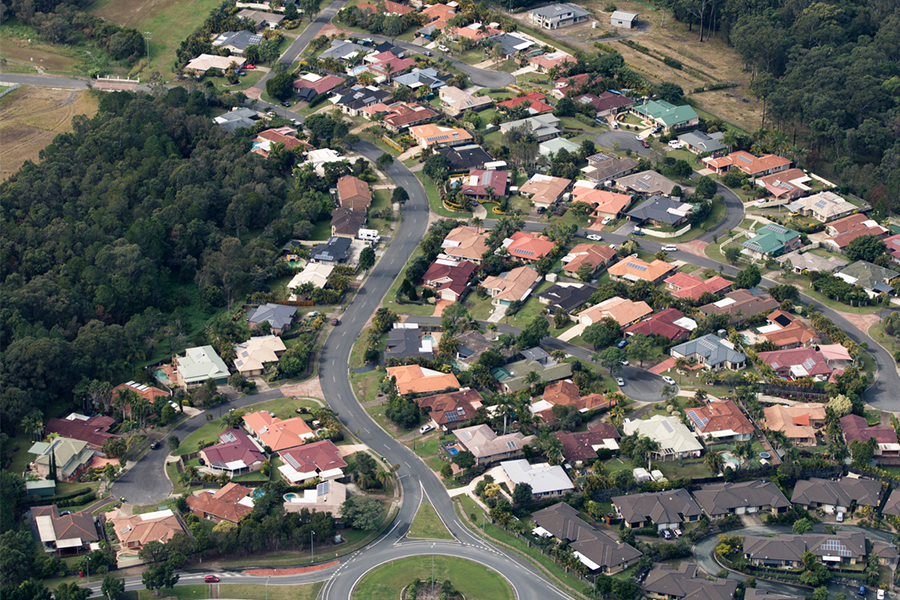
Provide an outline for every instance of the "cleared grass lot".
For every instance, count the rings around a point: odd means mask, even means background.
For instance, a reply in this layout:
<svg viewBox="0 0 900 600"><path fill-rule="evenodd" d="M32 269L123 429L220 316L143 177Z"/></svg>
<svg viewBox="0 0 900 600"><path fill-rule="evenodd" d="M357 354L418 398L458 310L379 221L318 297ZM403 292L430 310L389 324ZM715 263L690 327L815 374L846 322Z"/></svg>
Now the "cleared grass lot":
<svg viewBox="0 0 900 600"><path fill-rule="evenodd" d="M459 558L438 555L433 557L435 581L440 582L450 580L454 587L468 600L514 600L515 595L511 587L504 578L494 571L474 562ZM359 581L352 596L353 600L395 600L400 596L401 590L417 579L430 581L432 570L432 556L418 556L390 562L370 572Z"/></svg>

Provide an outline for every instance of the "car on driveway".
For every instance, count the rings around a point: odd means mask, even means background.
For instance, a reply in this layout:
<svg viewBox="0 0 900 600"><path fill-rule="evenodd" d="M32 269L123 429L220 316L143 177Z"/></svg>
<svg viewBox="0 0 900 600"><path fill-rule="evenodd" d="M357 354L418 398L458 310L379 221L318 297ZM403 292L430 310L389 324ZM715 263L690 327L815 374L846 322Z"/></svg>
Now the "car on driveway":
<svg viewBox="0 0 900 600"><path fill-rule="evenodd" d="M630 364L628 360L622 360L621 363L622 366L630 366Z"/></svg>
<svg viewBox="0 0 900 600"><path fill-rule="evenodd" d="M446 53L450 51L450 49L444 45L440 45L437 47L439 51Z"/></svg>
<svg viewBox="0 0 900 600"><path fill-rule="evenodd" d="M204 580L207 583L215 583L219 581L218 577L214 575L207 575Z"/></svg>
<svg viewBox="0 0 900 600"><path fill-rule="evenodd" d="M672 385L672 386L676 385L676 383L674 379L669 376L662 376L662 378L668 385Z"/></svg>
<svg viewBox="0 0 900 600"><path fill-rule="evenodd" d="M253 64L246 64L242 67L245 69L253 70L257 67Z"/></svg>
<svg viewBox="0 0 900 600"><path fill-rule="evenodd" d="M625 385L625 382L623 378L617 378L616 381L618 386L621 387Z"/></svg>
<svg viewBox="0 0 900 600"><path fill-rule="evenodd" d="M620 340L617 344L617 347L620 349L624 349L627 344L628 344L628 340L626 339L622 339L624 340Z"/></svg>
<svg viewBox="0 0 900 600"><path fill-rule="evenodd" d="M602 241L602 237L600 235L594 234L589 234L585 237L590 240L597 241Z"/></svg>
<svg viewBox="0 0 900 600"><path fill-rule="evenodd" d="M683 143L677 140L672 140L668 142L669 146L674 149L681 149L685 146L684 145Z"/></svg>
<svg viewBox="0 0 900 600"><path fill-rule="evenodd" d="M282 101L281 104L284 107L290 107L291 105L290 103L286 101Z"/></svg>
<svg viewBox="0 0 900 600"><path fill-rule="evenodd" d="M423 426L419 429L420 433L420 434L424 434L434 429L434 425L430 424L428 424Z"/></svg>
<svg viewBox="0 0 900 600"><path fill-rule="evenodd" d="M885 596L885 590L881 589L880 588L877 592L877 600L884 600Z"/></svg>
<svg viewBox="0 0 900 600"><path fill-rule="evenodd" d="M610 217L606 217L601 221L601 225L606 225L611 222L612 218Z"/></svg>

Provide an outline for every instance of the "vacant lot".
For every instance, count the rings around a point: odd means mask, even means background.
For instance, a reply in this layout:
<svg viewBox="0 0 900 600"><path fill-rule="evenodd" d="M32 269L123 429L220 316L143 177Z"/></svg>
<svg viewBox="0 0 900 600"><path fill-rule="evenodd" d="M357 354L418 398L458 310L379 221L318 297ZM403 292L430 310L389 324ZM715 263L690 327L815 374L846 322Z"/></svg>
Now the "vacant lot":
<svg viewBox="0 0 900 600"><path fill-rule="evenodd" d="M16 171L27 160L37 161L39 152L52 141L55 135L72 131L71 118L77 114L84 114L91 118L96 112L99 99L87 91L56 90L45 88L23 86L0 99L0 180L4 180Z"/></svg>

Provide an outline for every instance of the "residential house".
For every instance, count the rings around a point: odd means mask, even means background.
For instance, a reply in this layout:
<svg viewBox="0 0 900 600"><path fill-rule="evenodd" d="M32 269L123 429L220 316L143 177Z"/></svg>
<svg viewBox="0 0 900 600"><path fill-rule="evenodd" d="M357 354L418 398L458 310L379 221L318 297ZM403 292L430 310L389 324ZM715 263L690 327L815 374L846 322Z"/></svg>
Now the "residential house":
<svg viewBox="0 0 900 600"><path fill-rule="evenodd" d="M628 207L632 200L631 196L583 186L577 182L572 192L571 202L584 202L590 204L593 209L592 216L598 220L591 228L603 228L603 219L616 219Z"/></svg>
<svg viewBox="0 0 900 600"><path fill-rule="evenodd" d="M443 373L415 365L404 365L406 366L387 367L386 371L389 377L396 378L396 384L400 394L438 392L449 388L460 389L459 381L451 374Z"/></svg>
<svg viewBox="0 0 900 600"><path fill-rule="evenodd" d="M576 5L567 3L559 3L529 10L528 14L532 23L543 29L556 29L570 26L587 21L590 15L587 11Z"/></svg>
<svg viewBox="0 0 900 600"><path fill-rule="evenodd" d="M707 314L726 314L729 318L729 325L740 325L746 320L758 314L768 314L779 307L779 303L768 295L754 288L754 290L740 289L727 293L723 299L700 307L701 311Z"/></svg>
<svg viewBox="0 0 900 600"><path fill-rule="evenodd" d="M900 517L900 492L893 488L889 497L882 508L882 514Z"/></svg>
<svg viewBox="0 0 900 600"><path fill-rule="evenodd" d="M239 128L246 128L255 126L259 116L257 112L251 109L244 107L234 108L229 112L217 116L213 118L213 122L229 133L232 133Z"/></svg>
<svg viewBox="0 0 900 600"><path fill-rule="evenodd" d="M500 130L502 134L514 129L526 127L533 135L536 141L541 142L558 136L561 132L558 126L560 122L559 118L551 114L544 114L500 124Z"/></svg>
<svg viewBox="0 0 900 600"><path fill-rule="evenodd" d="M430 360L433 359L433 345L431 341L423 339L420 331L417 326L413 327L396 327L396 325L407 325L405 324L395 324L395 327L389 331L385 349L383 355L386 362L390 358L406 359L404 358L422 357Z"/></svg>
<svg viewBox="0 0 900 600"><path fill-rule="evenodd" d="M298 130L290 127L279 127L259 132L253 140L251 152L255 153L266 159L276 144L282 144L285 150L292 150L303 145L305 143L295 137Z"/></svg>
<svg viewBox="0 0 900 600"><path fill-rule="evenodd" d="M389 106L389 111L384 116L381 123L389 130L395 133L401 132L412 126L423 124L438 117L439 113L423 105L412 103L397 103Z"/></svg>
<svg viewBox="0 0 900 600"><path fill-rule="evenodd" d="M620 27L630 29L636 26L636 21L639 15L637 13L615 10L610 17L610 24L615 27Z"/></svg>
<svg viewBox="0 0 900 600"><path fill-rule="evenodd" d="M537 296L540 303L547 305L548 310L553 314L558 309L562 309L569 313L575 311L585 304L588 300L597 290L588 284L562 282L564 283L556 283L542 292Z"/></svg>
<svg viewBox="0 0 900 600"><path fill-rule="evenodd" d="M853 360L846 347L839 344L833 344L829 345L820 345L816 347L825 358L828 366L834 369L843 369L851 364Z"/></svg>
<svg viewBox="0 0 900 600"><path fill-rule="evenodd" d="M202 490L185 498L191 512L199 518L208 520L217 523L225 521L237 524L242 517L251 512L254 502L252 496L253 490L233 482L229 482L219 490Z"/></svg>
<svg viewBox="0 0 900 600"><path fill-rule="evenodd" d="M121 508L118 516L111 519L116 535L125 549L139 550L152 541L164 544L171 540L174 535L180 533L186 533L178 517L169 509L129 516L121 515Z"/></svg>
<svg viewBox="0 0 900 600"><path fill-rule="evenodd" d="M560 67L568 63L572 63L576 62L575 58L566 52L560 51L557 51L532 57L528 59L528 63L537 69L537 72L546 72L555 67Z"/></svg>
<svg viewBox="0 0 900 600"><path fill-rule="evenodd" d="M480 111L493 104L493 100L488 96L484 96L476 97L466 92L455 86L444 86L439 88L439 98L443 105L444 111L451 116L456 116L468 110Z"/></svg>
<svg viewBox="0 0 900 600"><path fill-rule="evenodd" d="M548 159L559 157L561 151L564 150L570 155L574 155L573 160L577 159L577 156L580 150L580 146L566 139L557 137L541 142L538 147L539 155Z"/></svg>
<svg viewBox="0 0 900 600"><path fill-rule="evenodd" d="M231 477L252 472L259 471L266 458L261 449L246 433L237 429L227 429L218 435L219 443L199 450L200 457L204 462L206 469L216 473L224 473Z"/></svg>
<svg viewBox="0 0 900 600"><path fill-rule="evenodd" d="M793 168L770 175L756 178L754 184L765 189L774 200L789 200L797 198L807 193L811 189L806 185L812 180L802 169Z"/></svg>
<svg viewBox="0 0 900 600"><path fill-rule="evenodd" d="M730 443L751 440L756 429L732 400L710 402L700 407L686 409L686 414L695 430L705 439L711 437L717 443Z"/></svg>
<svg viewBox="0 0 900 600"><path fill-rule="evenodd" d="M499 24L493 23L486 25L480 22L474 22L466 26L451 28L449 34L461 38L466 38L478 42L497 37L502 35L502 30L498 29Z"/></svg>
<svg viewBox="0 0 900 600"><path fill-rule="evenodd" d="M850 284L860 286L872 297L879 293L894 294L894 288L889 284L900 276L900 272L882 267L859 259L839 272L835 275Z"/></svg>
<svg viewBox="0 0 900 600"><path fill-rule="evenodd" d="M401 74L416 65L415 59L407 58L403 58L391 51L384 51L367 55L364 60L364 64L349 68L348 72L353 75L358 76L364 72L368 71L375 76L377 81L389 81L393 74Z"/></svg>
<svg viewBox="0 0 900 600"><path fill-rule="evenodd" d="M866 534L860 531L819 534L814 532L801 535L782 534L775 537L761 536L744 536L742 554L754 566L782 569L803 568L803 557L806 552L811 552L823 564L830 568L839 568L844 565L866 564Z"/></svg>
<svg viewBox="0 0 900 600"><path fill-rule="evenodd" d="M826 381L832 372L823 355L814 348L806 347L799 347L794 349L763 352L757 354L759 359L770 366L778 376L790 380L794 380L809 376L819 381Z"/></svg>
<svg viewBox="0 0 900 600"><path fill-rule="evenodd" d="M791 503L774 483L764 480L756 480L747 482L735 483L728 482L705 485L693 493L694 499L710 518L717 519L730 515L758 514L763 512L775 515L788 511L791 507Z"/></svg>
<svg viewBox="0 0 900 600"><path fill-rule="evenodd" d="M554 406L572 406L582 413L596 409L610 406L610 403L603 394L593 394L581 396L578 387L572 382L568 380L564 380L549 384L545 388L542 397L542 402Z"/></svg>
<svg viewBox="0 0 900 600"><path fill-rule="evenodd" d="M849 448L854 442L868 443L870 439L875 439L877 443L874 453L875 461L884 466L895 466L900 465L900 444L895 430L889 426L868 426L866 419L860 416L851 414L840 418L840 424L844 439Z"/></svg>
<svg viewBox="0 0 900 600"><path fill-rule="evenodd" d="M246 59L233 56L222 56L204 53L188 62L184 69L186 71L194 71L197 76L202 75L211 69L217 69L223 72L229 70L233 66L238 70L246 61ZM255 111L250 111L255 115Z"/></svg>
<svg viewBox="0 0 900 600"><path fill-rule="evenodd" d="M371 204L372 196L367 183L352 175L344 175L337 180L337 188L338 200L341 208L361 212L365 212Z"/></svg>
<svg viewBox="0 0 900 600"><path fill-rule="evenodd" d="M283 420L267 410L244 415L243 420L244 426L250 434L254 436L263 446L274 452L279 452L300 446L317 437L305 420L300 417L295 417Z"/></svg>
<svg viewBox="0 0 900 600"><path fill-rule="evenodd" d="M769 314L767 318L767 325L758 329L760 336L774 344L779 350L790 349L813 344L819 341L818 334L793 315L779 309Z"/></svg>
<svg viewBox="0 0 900 600"><path fill-rule="evenodd" d="M44 435L55 434L64 438L86 442L92 450L100 451L107 439L119 439L120 436L108 432L115 422L113 418L100 415L96 415L89 417L73 412L64 419L54 418L48 420L43 427ZM158 390L161 396L166 396L164 392ZM120 385L115 389L121 389Z"/></svg>
<svg viewBox="0 0 900 600"><path fill-rule="evenodd" d="M572 276L576 276L583 265L588 265L592 275L609 265L616 257L616 251L608 246L589 243L579 244L572 248L566 256L562 259L564 272Z"/></svg>
<svg viewBox="0 0 900 600"><path fill-rule="evenodd" d="M186 391L204 384L209 379L213 379L217 385L225 385L230 375L229 368L210 345L198 347L188 348L184 357L173 357L177 384Z"/></svg>
<svg viewBox="0 0 900 600"><path fill-rule="evenodd" d="M319 60L324 60L328 58L333 58L337 60L346 60L358 54L364 56L374 51L374 49L369 47L358 44L347 40L333 39L328 49L318 55Z"/></svg>
<svg viewBox="0 0 900 600"><path fill-rule="evenodd" d="M715 371L725 368L736 370L741 369L745 366L746 356L735 350L733 344L727 340L720 338L714 334L709 334L672 347L669 354L674 358L684 358L689 361L695 361L705 367Z"/></svg>
<svg viewBox="0 0 900 600"><path fill-rule="evenodd" d="M351 251L352 241L346 237L333 236L326 241L313 248L310 252L310 260L315 262L333 264L346 262Z"/></svg>
<svg viewBox="0 0 900 600"><path fill-rule="evenodd" d="M648 419L626 420L623 426L625 435L637 434L648 437L659 444L659 450L652 453L652 459L668 461L699 457L703 451L703 446L692 432L677 417L654 415Z"/></svg>
<svg viewBox="0 0 900 600"><path fill-rule="evenodd" d="M528 445L535 440L535 436L524 436L521 432L517 432L499 436L487 425L483 424L454 430L453 433L462 451L470 451L475 457L478 466L489 466L505 460L516 459L522 456L524 446Z"/></svg>
<svg viewBox="0 0 900 600"><path fill-rule="evenodd" d="M574 485L561 465L552 466L548 464L532 465L525 459L518 459L499 463L503 471L497 472L503 474L509 489L513 490L519 484L530 484L533 498L537 500L559 497L568 492L574 490Z"/></svg>
<svg viewBox="0 0 900 600"><path fill-rule="evenodd" d="M302 485L316 479L323 481L343 478L344 474L343 470L347 465L334 443L330 440L321 440L278 453L283 463L278 469L282 476L292 485Z"/></svg>
<svg viewBox="0 0 900 600"><path fill-rule="evenodd" d="M266 365L278 362L282 354L286 351L286 347L281 338L276 335L253 337L235 347L236 358L234 360L234 364L237 371L246 377L254 377L262 375L266 368Z"/></svg>
<svg viewBox="0 0 900 600"><path fill-rule="evenodd" d="M644 493L612 497L611 502L617 514L628 528L641 528L647 526L655 526L659 532L666 529L676 529L685 523L698 521L703 511L685 489L673 489L660 492Z"/></svg>
<svg viewBox="0 0 900 600"><path fill-rule="evenodd" d="M874 541L873 546L871 551L877 556L878 565L887 567L891 569L895 569L897 565L898 554L898 550L895 544L881 541Z"/></svg>
<svg viewBox="0 0 900 600"><path fill-rule="evenodd" d="M844 252L851 242L860 236L871 235L883 239L890 233L890 230L880 225L876 221L866 218L864 214L859 213L832 223L827 227L827 231L837 230L839 228L830 226L855 217L862 217L862 219L851 221L840 228L846 231L825 239L823 243L827 249L839 252Z"/></svg>
<svg viewBox="0 0 900 600"><path fill-rule="evenodd" d="M546 237L542 235L538 236L524 231L519 231L514 233L508 239L512 241L508 245L504 239L504 244L508 254L513 257L529 261L535 262L543 258L553 250L555 244Z"/></svg>
<svg viewBox="0 0 900 600"><path fill-rule="evenodd" d="M274 29L278 27L285 18L283 14L274 13L255 10L243 9L237 13L238 18L251 19L256 23L257 29L267 28Z"/></svg>
<svg viewBox="0 0 900 600"><path fill-rule="evenodd" d="M887 247L887 253L891 258L892 261L895 265L900 263L900 234L896 234L883 239Z"/></svg>
<svg viewBox="0 0 900 600"><path fill-rule="evenodd" d="M717 174L722 174L735 167L752 178L761 177L784 171L790 168L792 162L782 157L769 154L758 157L746 151L734 151L725 156L714 158L709 157L702 159L704 163Z"/></svg>
<svg viewBox="0 0 900 600"><path fill-rule="evenodd" d="M515 59L520 53L524 53L528 49L536 44L532 41L524 38L514 33L504 33L492 39L490 45L495 48L499 45L501 47L500 56L503 59Z"/></svg>
<svg viewBox="0 0 900 600"><path fill-rule="evenodd" d="M297 92L303 100L310 102L321 94L329 93L345 82L344 78L334 75L320 75L313 73L306 73L292 84L296 94Z"/></svg>
<svg viewBox="0 0 900 600"><path fill-rule="evenodd" d="M539 347L539 346L523 350L517 354L524 360L540 362L543 366L551 366L557 363L543 348Z"/></svg>
<svg viewBox="0 0 900 600"><path fill-rule="evenodd" d="M475 416L477 409L481 407L483 398L476 390L469 388L464 388L458 391L417 398L416 401L421 411L430 418L437 428L443 431L451 431L462 426Z"/></svg>
<svg viewBox="0 0 900 600"><path fill-rule="evenodd" d="M878 507L882 490L882 484L878 481L848 476L835 481L826 479L814 478L797 481L791 499L792 503L811 510L821 509L829 514L850 512L851 508L862 506Z"/></svg>
<svg viewBox="0 0 900 600"><path fill-rule="evenodd" d="M591 572L600 573L616 573L635 565L641 556L641 552L627 544L615 541L581 519L577 510L570 505L562 502L533 513L532 518L535 524L534 535L556 538L560 543L566 543L574 552L575 557Z"/></svg>
<svg viewBox="0 0 900 600"><path fill-rule="evenodd" d="M783 433L796 447L813 447L817 446L816 431L825 426L825 405L820 403L801 403L788 406L778 404L764 408L766 429Z"/></svg>
<svg viewBox="0 0 900 600"><path fill-rule="evenodd" d="M694 300L698 300L706 293L718 295L723 293L731 288L733 283L719 276L714 276L708 279L703 279L695 275L679 272L676 273L664 280L666 284L666 289L673 297L682 298L688 298Z"/></svg>
<svg viewBox="0 0 900 600"><path fill-rule="evenodd" d="M699 117L692 107L688 105L676 106L663 100L649 101L644 104L631 106L631 111L639 116L655 123L667 132L695 127L699 124Z"/></svg>
<svg viewBox="0 0 900 600"><path fill-rule="evenodd" d="M429 268L422 277L422 285L436 291L441 299L457 303L469 287L469 282L476 269L476 265L468 261L459 262L454 260L448 260L438 258Z"/></svg>
<svg viewBox="0 0 900 600"><path fill-rule="evenodd" d="M478 199L485 199L506 196L508 193L509 173L504 170L480 170L472 169L467 176L461 177L461 190L463 194Z"/></svg>
<svg viewBox="0 0 900 600"><path fill-rule="evenodd" d="M417 30L417 35L429 39L437 36L448 25L448 21L456 15L455 7L452 7L445 4L434 4L426 7L422 10L422 14L426 15L426 20L427 24L423 27Z"/></svg>
<svg viewBox="0 0 900 600"><path fill-rule="evenodd" d="M573 180L536 173L519 189L520 195L530 198L535 207L546 209L560 200L565 192L572 183Z"/></svg>
<svg viewBox="0 0 900 600"><path fill-rule="evenodd" d="M776 258L777 262L783 266L788 260L792 269L795 274L801 274L805 271L821 271L833 273L837 270L846 266L848 261L834 256L824 257L818 255L811 252L806 252L794 251Z"/></svg>
<svg viewBox="0 0 900 600"><path fill-rule="evenodd" d="M644 280L655 284L661 281L678 268L673 264L664 261L656 259L652 262L648 263L639 258L630 257L626 257L608 268L610 278L614 281L623 280L629 282Z"/></svg>
<svg viewBox="0 0 900 600"><path fill-rule="evenodd" d="M327 285L330 276L334 269L334 266L320 263L308 263L302 272L295 275L289 283L287 287L293 291L306 283L311 283L314 287L323 288ZM345 212L356 215L360 213L354 213L350 210Z"/></svg>
<svg viewBox="0 0 900 600"><path fill-rule="evenodd" d="M639 333L648 336L658 335L677 342L686 340L697 326L695 321L685 316L675 308L667 308L651 315L646 319L637 322L624 329L624 335L629 336Z"/></svg>
<svg viewBox="0 0 900 600"><path fill-rule="evenodd" d="M574 101L581 104L591 104L596 112L596 117L601 118L616 114L622 110L631 108L634 104L634 100L625 96L620 93L607 90L598 95L590 94L582 94L573 98Z"/></svg>
<svg viewBox="0 0 900 600"><path fill-rule="evenodd" d="M319 483L315 488L304 490L302 495L298 494L293 495L283 506L286 513L301 513L305 510L330 514L336 520L340 522L342 507L347 498L347 486L335 480L329 480Z"/></svg>
<svg viewBox="0 0 900 600"><path fill-rule="evenodd" d="M865 213L857 213L826 224L826 232L829 236L834 237L860 230L865 230L877 224L877 222L873 221Z"/></svg>
<svg viewBox="0 0 900 600"><path fill-rule="evenodd" d="M552 434L561 442L563 449L563 455L567 463L580 467L589 461L599 458L598 451L602 449L612 452L618 451L621 435L613 425L608 423L600 423L588 432L577 432L557 431Z"/></svg>
<svg viewBox="0 0 900 600"><path fill-rule="evenodd" d="M643 171L641 172L615 178L615 187L621 191L634 193L642 196L646 196L662 194L667 196L671 194L675 187L681 187L677 183L655 171Z"/></svg>
<svg viewBox="0 0 900 600"><path fill-rule="evenodd" d="M572 377L571 363L559 363L553 362L546 364L528 359L510 363L492 370L492 374L499 380L503 390L509 393L514 393L530 387L525 381L526 375L531 371L537 373L545 383Z"/></svg>
<svg viewBox="0 0 900 600"><path fill-rule="evenodd" d="M608 180L614 180L629 174L634 170L637 165L637 161L628 157L619 157L611 153L599 153L588 157L588 166L582 169L581 171L587 179L596 182L604 182Z"/></svg>
<svg viewBox="0 0 900 600"><path fill-rule="evenodd" d="M684 145L686 149L695 154L706 154L714 157L719 156L727 152L727 146L722 142L725 132L721 131L710 134L697 130L678 135L678 140Z"/></svg>
<svg viewBox="0 0 900 600"><path fill-rule="evenodd" d="M652 226L677 228L683 225L693 209L693 205L681 202L679 198L657 195L653 195L633 209L626 213L629 219L643 226Z"/></svg>
<svg viewBox="0 0 900 600"><path fill-rule="evenodd" d="M531 267L525 266L502 273L498 276L488 276L478 285L489 292L494 306L507 306L515 301L523 302L543 278Z"/></svg>
<svg viewBox="0 0 900 600"><path fill-rule="evenodd" d="M540 92L532 91L520 96L515 97L508 100L496 103L496 106L502 108L507 111L509 111L521 108L533 115L552 111L553 107L546 103L546 96Z"/></svg>
<svg viewBox="0 0 900 600"><path fill-rule="evenodd" d="M549 93L559 99L576 94L581 87L591 82L591 74L585 73L569 77L562 77L554 81L555 88Z"/></svg>
<svg viewBox="0 0 900 600"><path fill-rule="evenodd" d="M393 15L397 15L401 16L415 11L414 8L389 0L385 0L384 5L385 9L384 14L388 16ZM377 5L363 3L358 5L358 8L369 11L374 14L376 13L378 9Z"/></svg>
<svg viewBox="0 0 900 600"><path fill-rule="evenodd" d="M494 348L493 342L484 334L477 330L468 330L458 336L458 344L456 360L462 370L468 370L470 365L477 363L483 353Z"/></svg>
<svg viewBox="0 0 900 600"><path fill-rule="evenodd" d="M391 92L372 86L365 87L355 87L342 94L337 95L331 99L334 106L342 112L351 116L364 116L364 109L369 106L380 103L386 103L391 96Z"/></svg>
<svg viewBox="0 0 900 600"><path fill-rule="evenodd" d="M697 563L682 562L677 567L667 564L656 564L648 574L644 583L644 592L646 596L659 600L730 600L734 598L738 582L733 580L717 579L709 579L700 575Z"/></svg>
<svg viewBox="0 0 900 600"><path fill-rule="evenodd" d="M614 296L595 305L577 314L579 323L586 327L600 322L605 318L611 318L622 327L626 327L653 313L653 309L644 301L635 302L618 296Z"/></svg>
<svg viewBox="0 0 900 600"><path fill-rule="evenodd" d="M829 191L824 191L813 195L799 198L786 206L788 210L799 213L804 216L813 218L824 223L844 216L857 210L856 206L837 194Z"/></svg>
<svg viewBox="0 0 900 600"><path fill-rule="evenodd" d="M137 383L133 381L129 381L118 385L112 390L112 399L114 399L124 390L129 390L137 394L142 398L152 404L155 402L156 398L170 396L172 392L163 390L155 387ZM122 407L123 413L126 416L131 414L132 407L130 404Z"/></svg>
<svg viewBox="0 0 900 600"><path fill-rule="evenodd" d="M484 254L488 251L487 238L487 232L482 232L476 227L461 225L448 233L441 245L442 253L446 256L458 261L469 261L477 265L481 264Z"/></svg>
<svg viewBox="0 0 900 600"><path fill-rule="evenodd" d="M424 69L413 69L407 73L395 76L392 80L395 87L406 86L414 90L424 86L433 91L443 87L446 85L444 81L440 79L438 71L433 68L429 67Z"/></svg>
<svg viewBox="0 0 900 600"><path fill-rule="evenodd" d="M345 237L349 239L355 239L359 234L359 229L364 228L367 221L366 213L361 211L359 212L342 208L337 208L332 212L331 227L331 235L335 237ZM311 265L315 266L327 267L333 270L333 266L327 265Z"/></svg>
<svg viewBox="0 0 900 600"><path fill-rule="evenodd" d="M292 306L271 303L267 303L259 306L250 312L247 318L248 325L252 330L264 322L268 322L271 327L271 332L276 335L280 335L291 328L297 308Z"/></svg>
<svg viewBox="0 0 900 600"><path fill-rule="evenodd" d="M213 47L219 48L227 51L234 55L242 55L247 48L251 46L257 46L264 40L264 36L245 30L243 31L229 31L219 34L212 42Z"/></svg>
<svg viewBox="0 0 900 600"><path fill-rule="evenodd" d="M320 177L324 177L324 166L329 163L340 162L344 162L348 164L352 164L361 159L356 157L344 157L334 150L330 148L321 148L323 149L309 150L306 154L306 160L302 165L310 164Z"/></svg>
<svg viewBox="0 0 900 600"><path fill-rule="evenodd" d="M444 127L434 124L426 124L409 128L410 135L416 140L417 144L423 148L434 147L438 148L465 144L472 141L473 137L465 128L456 128Z"/></svg>
<svg viewBox="0 0 900 600"><path fill-rule="evenodd" d="M467 171L473 168L479 169L484 168L485 164L493 161L493 158L482 148L478 145L472 144L467 145L444 148L437 148L436 152L449 159L451 164L450 168L451 172L462 172Z"/></svg>
<svg viewBox="0 0 900 600"><path fill-rule="evenodd" d="M90 512L70 512L61 516L56 505L36 506L29 509L28 517L32 524L33 533L41 543L45 552L54 552L58 555L69 554L77 554L99 548L98 543L101 539L98 533L96 519Z"/></svg>

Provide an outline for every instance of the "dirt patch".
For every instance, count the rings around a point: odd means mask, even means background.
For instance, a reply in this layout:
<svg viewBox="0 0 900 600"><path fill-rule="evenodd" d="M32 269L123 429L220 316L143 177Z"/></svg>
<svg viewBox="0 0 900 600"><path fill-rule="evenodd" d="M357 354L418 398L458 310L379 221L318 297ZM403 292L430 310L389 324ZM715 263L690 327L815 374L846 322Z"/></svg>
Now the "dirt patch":
<svg viewBox="0 0 900 600"><path fill-rule="evenodd" d="M682 243L678 245L679 250L685 251L689 253L694 255L706 257L704 250L709 243L698 240L693 240L693 241Z"/></svg>
<svg viewBox="0 0 900 600"><path fill-rule="evenodd" d="M39 87L23 86L0 99L0 179L4 180L19 169L26 160L37 162L39 153L45 147L59 134L72 131L71 119L74 115L84 114L91 118L97 111L98 99L87 91L77 92Z"/></svg>
<svg viewBox="0 0 900 600"><path fill-rule="evenodd" d="M288 397L308 397L320 399L324 398L319 378L314 378L299 384L286 386L280 388L283 394Z"/></svg>
<svg viewBox="0 0 900 600"><path fill-rule="evenodd" d="M302 574L318 571L337 565L340 561L334 561L329 563L305 567L281 569L257 569L244 571L243 574L261 576L282 576Z"/></svg>
<svg viewBox="0 0 900 600"><path fill-rule="evenodd" d="M867 334L869 327L881 321L882 319L878 314L857 314L841 312L840 314L861 331Z"/></svg>
<svg viewBox="0 0 900 600"><path fill-rule="evenodd" d="M2 50L0 54L4 58L39 67L45 71L68 72L73 72L76 59L69 55L75 50L58 48L46 44L36 43L31 43L27 40L11 37L6 37L3 42Z"/></svg>

